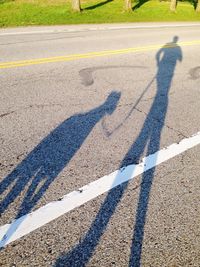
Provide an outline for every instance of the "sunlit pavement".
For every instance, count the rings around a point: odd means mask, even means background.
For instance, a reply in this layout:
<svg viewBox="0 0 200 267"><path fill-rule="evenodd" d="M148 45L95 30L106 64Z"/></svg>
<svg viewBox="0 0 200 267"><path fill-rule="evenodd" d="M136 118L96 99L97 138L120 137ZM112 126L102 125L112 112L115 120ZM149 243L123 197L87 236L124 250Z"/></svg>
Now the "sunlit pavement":
<svg viewBox="0 0 200 267"><path fill-rule="evenodd" d="M114 30L112 25L79 27L29 28L2 30L0 36L1 57L0 61L1 81L0 130L1 156L0 166L1 176L0 186L1 200L0 234L2 232L0 264L4 266L158 266L199 266L200 258L200 231L199 227L200 215L199 204L200 198L199 167L200 151L198 137L192 146L192 137L200 131L199 118L200 90L199 86L200 72L199 40L200 25L172 25L159 27L142 24L142 28L127 25L126 29L117 24ZM159 153L166 150L165 159L159 163ZM29 219L22 238L20 234L27 218ZM178 152L184 140L188 143ZM171 152L170 148L173 143L177 148ZM69 196L66 202L62 201L65 195ZM151 166L149 170L145 172L145 166ZM98 187L89 186L98 182ZM47 210L54 203L54 209ZM80 194L86 195L78 200ZM142 169L137 175L141 163ZM17 223L11 224L15 218ZM100 180L105 176L104 183ZM100 188L106 184L105 189Z"/></svg>

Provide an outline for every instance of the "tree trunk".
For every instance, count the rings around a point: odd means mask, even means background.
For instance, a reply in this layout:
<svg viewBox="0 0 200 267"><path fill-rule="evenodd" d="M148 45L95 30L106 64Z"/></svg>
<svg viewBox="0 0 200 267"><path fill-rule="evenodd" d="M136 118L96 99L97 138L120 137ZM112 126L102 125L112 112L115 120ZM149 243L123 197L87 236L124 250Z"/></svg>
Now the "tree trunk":
<svg viewBox="0 0 200 267"><path fill-rule="evenodd" d="M132 4L131 0L125 0L125 8L124 6L125 11L132 11Z"/></svg>
<svg viewBox="0 0 200 267"><path fill-rule="evenodd" d="M177 4L176 0L171 0L170 7L170 11L175 12L176 10L176 4Z"/></svg>
<svg viewBox="0 0 200 267"><path fill-rule="evenodd" d="M197 1L196 12L200 12L200 0Z"/></svg>
<svg viewBox="0 0 200 267"><path fill-rule="evenodd" d="M80 12L81 10L80 0L72 0L72 10L75 12Z"/></svg>

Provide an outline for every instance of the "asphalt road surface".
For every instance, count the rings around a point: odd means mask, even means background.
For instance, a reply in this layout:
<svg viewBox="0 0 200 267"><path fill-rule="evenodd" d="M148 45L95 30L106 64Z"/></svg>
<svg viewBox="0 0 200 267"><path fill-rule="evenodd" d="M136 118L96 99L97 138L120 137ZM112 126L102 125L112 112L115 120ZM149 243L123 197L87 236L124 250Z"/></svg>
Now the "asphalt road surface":
<svg viewBox="0 0 200 267"><path fill-rule="evenodd" d="M80 267L84 266L175 267L200 266L200 108L200 24L153 24L95 25L15 28L0 30L0 189L0 266L61 266Z"/></svg>

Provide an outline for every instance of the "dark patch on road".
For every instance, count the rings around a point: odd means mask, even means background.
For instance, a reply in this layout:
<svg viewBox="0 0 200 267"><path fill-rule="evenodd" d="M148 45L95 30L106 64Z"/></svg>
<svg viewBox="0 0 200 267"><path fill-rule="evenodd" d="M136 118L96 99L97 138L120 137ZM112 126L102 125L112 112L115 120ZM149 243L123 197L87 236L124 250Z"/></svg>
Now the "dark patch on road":
<svg viewBox="0 0 200 267"><path fill-rule="evenodd" d="M102 66L90 68L86 68L79 71L79 75L81 76L82 82L83 85L88 86L92 85L94 82L93 75L92 77L93 72L98 70L113 69L126 69L139 68L144 69L148 67L140 66L129 66L131 65L123 66L117 66L113 65L111 66Z"/></svg>
<svg viewBox="0 0 200 267"><path fill-rule="evenodd" d="M195 80L199 79L200 77L200 66L197 66L197 67L190 69L189 74L190 75L190 79Z"/></svg>

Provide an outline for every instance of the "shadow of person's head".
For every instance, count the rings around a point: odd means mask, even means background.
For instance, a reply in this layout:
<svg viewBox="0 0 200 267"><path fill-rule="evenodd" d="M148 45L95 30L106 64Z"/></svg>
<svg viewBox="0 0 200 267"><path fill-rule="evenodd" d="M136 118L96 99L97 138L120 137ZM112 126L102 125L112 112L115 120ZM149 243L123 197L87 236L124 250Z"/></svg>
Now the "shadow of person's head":
<svg viewBox="0 0 200 267"><path fill-rule="evenodd" d="M174 36L173 39L173 43L177 43L179 39L179 37L178 36Z"/></svg>
<svg viewBox="0 0 200 267"><path fill-rule="evenodd" d="M118 103L121 96L121 93L116 91L112 91L107 98L104 104L105 110L106 108L106 113L110 115L114 112L116 108Z"/></svg>

